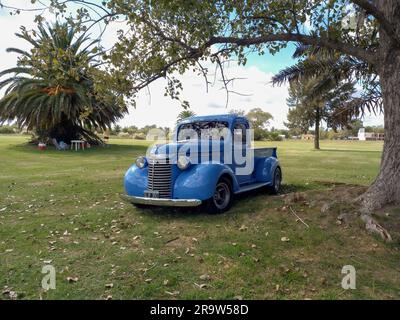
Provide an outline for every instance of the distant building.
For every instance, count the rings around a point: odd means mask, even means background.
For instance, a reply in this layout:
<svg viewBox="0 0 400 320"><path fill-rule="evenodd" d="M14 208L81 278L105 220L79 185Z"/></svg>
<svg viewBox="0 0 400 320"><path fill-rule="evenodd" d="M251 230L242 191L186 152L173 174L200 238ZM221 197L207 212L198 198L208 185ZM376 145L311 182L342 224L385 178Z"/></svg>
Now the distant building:
<svg viewBox="0 0 400 320"><path fill-rule="evenodd" d="M384 140L384 133L383 133L365 132L365 128L360 128L358 134L358 138L360 141L375 140Z"/></svg>
<svg viewBox="0 0 400 320"><path fill-rule="evenodd" d="M302 140L314 140L314 138L315 138L313 134L302 134L301 137Z"/></svg>

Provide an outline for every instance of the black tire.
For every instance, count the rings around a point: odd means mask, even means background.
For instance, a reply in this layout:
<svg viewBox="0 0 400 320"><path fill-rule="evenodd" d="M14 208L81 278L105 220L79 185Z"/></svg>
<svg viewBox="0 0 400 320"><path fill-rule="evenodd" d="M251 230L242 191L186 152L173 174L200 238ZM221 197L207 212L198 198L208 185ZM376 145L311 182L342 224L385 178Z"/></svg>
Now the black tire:
<svg viewBox="0 0 400 320"><path fill-rule="evenodd" d="M213 197L204 201L204 207L207 212L211 214L217 214L222 213L230 209L232 203L233 197L232 186L229 180L225 178L221 178L217 183L214 192Z"/></svg>
<svg viewBox="0 0 400 320"><path fill-rule="evenodd" d="M269 192L272 194L278 194L281 188L282 174L280 167L277 167L274 172L274 177L272 186L268 187Z"/></svg>

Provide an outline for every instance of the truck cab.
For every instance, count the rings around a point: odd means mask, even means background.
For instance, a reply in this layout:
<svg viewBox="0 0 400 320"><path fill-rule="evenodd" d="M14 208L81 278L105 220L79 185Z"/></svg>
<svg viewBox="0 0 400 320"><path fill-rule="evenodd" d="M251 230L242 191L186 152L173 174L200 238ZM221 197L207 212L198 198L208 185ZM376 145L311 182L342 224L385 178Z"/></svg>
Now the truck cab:
<svg viewBox="0 0 400 320"><path fill-rule="evenodd" d="M267 187L273 193L278 193L281 185L282 175L282 170L278 161L276 148L252 148L252 130L249 122L244 116L230 115L223 115L191 117L177 124L172 141L168 143L153 145L144 156L139 157L126 173L124 179L125 194L122 198L136 205L148 205L188 207L203 205L209 213L220 213L229 209L235 194L263 187Z"/></svg>

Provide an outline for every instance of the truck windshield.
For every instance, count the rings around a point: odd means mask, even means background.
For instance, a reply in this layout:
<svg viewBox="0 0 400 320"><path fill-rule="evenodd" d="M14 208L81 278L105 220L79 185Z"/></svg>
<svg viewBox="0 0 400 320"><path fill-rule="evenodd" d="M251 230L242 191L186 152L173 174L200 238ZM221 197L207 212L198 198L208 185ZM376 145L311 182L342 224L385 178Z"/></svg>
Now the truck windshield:
<svg viewBox="0 0 400 320"><path fill-rule="evenodd" d="M225 139L228 137L229 131L229 126L228 122L222 121L198 121L200 122L195 122L184 124L179 127L178 136L178 141L184 140L201 139L209 139L209 138L217 140L222 138Z"/></svg>

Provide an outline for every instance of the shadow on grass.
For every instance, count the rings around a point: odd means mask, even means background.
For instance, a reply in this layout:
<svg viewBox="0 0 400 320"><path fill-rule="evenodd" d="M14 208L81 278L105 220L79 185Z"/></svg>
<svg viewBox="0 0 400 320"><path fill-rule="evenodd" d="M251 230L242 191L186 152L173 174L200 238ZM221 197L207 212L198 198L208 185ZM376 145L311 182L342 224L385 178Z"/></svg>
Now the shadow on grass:
<svg viewBox="0 0 400 320"><path fill-rule="evenodd" d="M325 183L320 185L316 184L310 185L284 184L282 187L281 192L277 195L272 195L266 187L237 194L234 197L231 209L225 213L219 214L210 214L205 211L202 205L191 208L178 208L150 206L136 207L136 210L143 214L164 219L189 220L201 218L211 219L217 221L222 221L231 214L235 206L240 202L246 203L246 202L250 203L258 200L262 197L267 197L271 200L275 200L280 199L280 196L295 192L301 192L303 191L327 188L329 186ZM245 214L245 212L241 212L235 211L235 215Z"/></svg>
<svg viewBox="0 0 400 320"><path fill-rule="evenodd" d="M323 149L325 148L317 150L313 149L312 151L319 152L336 152L349 153L347 152L354 153L373 153L378 154L382 153L382 150L369 150L351 149Z"/></svg>
<svg viewBox="0 0 400 320"><path fill-rule="evenodd" d="M45 150L39 150L36 145L25 143L26 144L12 145L5 148L10 151L21 152L26 154L39 155L44 155L72 157L91 157L101 155L108 156L106 155L126 154L130 152L142 152L144 155L147 149L147 146L139 145L110 144L104 147L98 146L94 146L88 149L75 151L76 150L63 150L65 151L56 150L54 146L50 146Z"/></svg>

